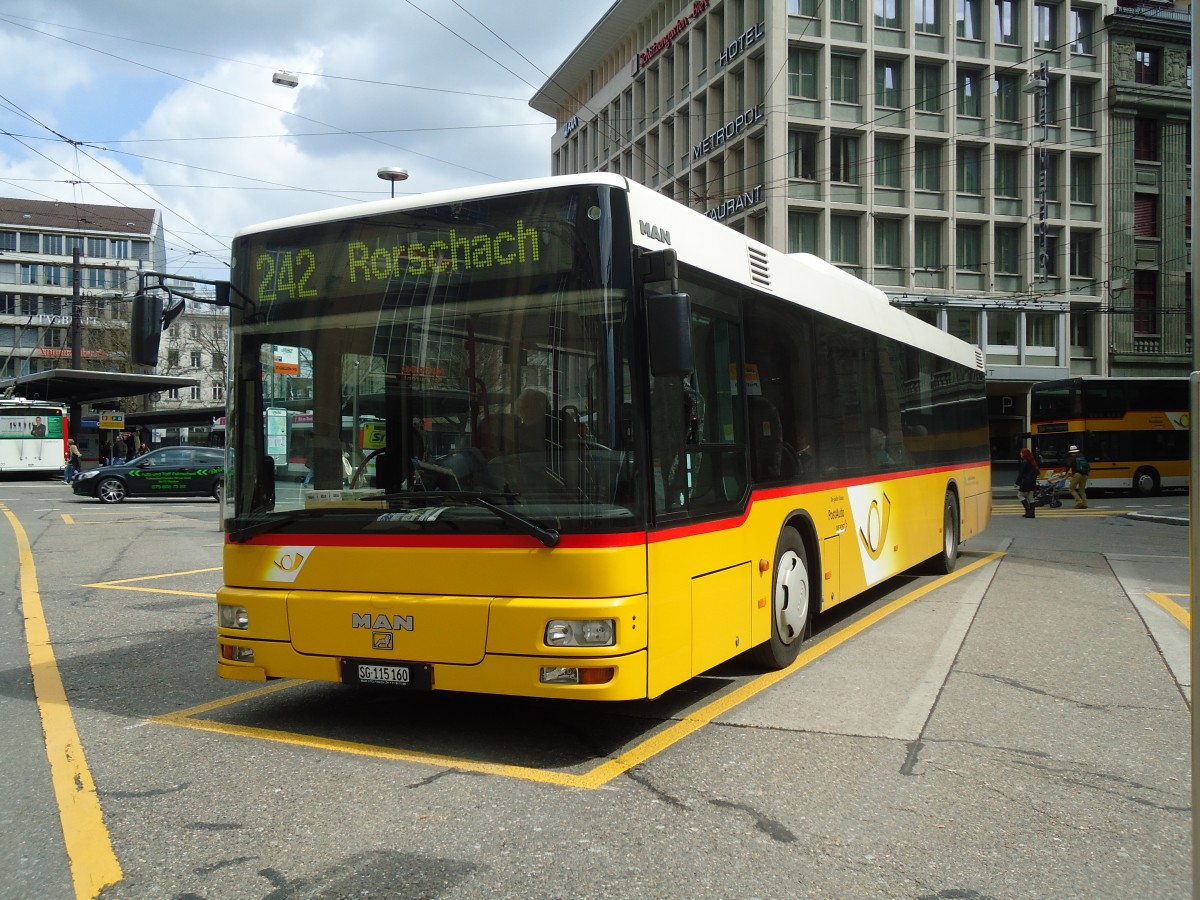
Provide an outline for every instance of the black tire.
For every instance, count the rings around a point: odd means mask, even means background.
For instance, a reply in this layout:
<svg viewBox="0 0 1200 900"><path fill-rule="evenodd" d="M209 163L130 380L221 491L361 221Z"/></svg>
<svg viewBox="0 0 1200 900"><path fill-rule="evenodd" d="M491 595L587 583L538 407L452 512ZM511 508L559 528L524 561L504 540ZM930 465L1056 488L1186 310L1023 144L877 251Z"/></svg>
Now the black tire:
<svg viewBox="0 0 1200 900"><path fill-rule="evenodd" d="M214 484L211 495L216 502L221 503L223 495L223 479L217 479Z"/></svg>
<svg viewBox="0 0 1200 900"><path fill-rule="evenodd" d="M1153 467L1142 467L1137 470L1132 479L1132 489L1135 496L1144 497L1155 495L1160 491L1161 483L1158 472Z"/></svg>
<svg viewBox="0 0 1200 900"><path fill-rule="evenodd" d="M953 572L956 566L958 555L958 546L960 542L960 528L957 498L953 491L948 490L945 496L943 509L942 550L928 561L928 569L935 574L945 575Z"/></svg>
<svg viewBox="0 0 1200 900"><path fill-rule="evenodd" d="M772 626L770 640L756 646L751 653L754 661L767 668L776 670L785 668L796 660L804 639L808 636L812 618L812 582L804 543L796 529L788 526L783 528L778 539L775 560L771 609Z"/></svg>
<svg viewBox="0 0 1200 900"><path fill-rule="evenodd" d="M115 477L106 477L101 479L95 488L95 497L103 503L114 503L123 502L127 495L127 490L123 481Z"/></svg>

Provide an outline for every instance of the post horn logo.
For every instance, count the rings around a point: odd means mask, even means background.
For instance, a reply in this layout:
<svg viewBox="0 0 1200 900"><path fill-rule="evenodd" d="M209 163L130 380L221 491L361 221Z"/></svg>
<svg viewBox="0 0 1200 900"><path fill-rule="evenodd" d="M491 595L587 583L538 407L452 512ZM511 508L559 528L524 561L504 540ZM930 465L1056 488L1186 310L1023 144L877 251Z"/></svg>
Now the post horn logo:
<svg viewBox="0 0 1200 900"><path fill-rule="evenodd" d="M885 492L879 500L872 500L868 510L866 523L859 531L860 538L871 560L877 561L881 555L886 542L890 519L891 505L890 499Z"/></svg>

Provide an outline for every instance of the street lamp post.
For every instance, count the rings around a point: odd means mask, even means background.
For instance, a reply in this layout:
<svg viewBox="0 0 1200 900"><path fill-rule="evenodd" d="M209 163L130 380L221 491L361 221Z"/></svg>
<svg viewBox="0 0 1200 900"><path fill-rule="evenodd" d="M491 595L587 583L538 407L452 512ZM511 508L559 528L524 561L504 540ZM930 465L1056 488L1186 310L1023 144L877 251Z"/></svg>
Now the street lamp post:
<svg viewBox="0 0 1200 900"><path fill-rule="evenodd" d="M378 169L377 176L381 179L391 182L391 196L394 200L395 192L395 183L398 181L403 181L407 180L409 176L406 168L386 166Z"/></svg>

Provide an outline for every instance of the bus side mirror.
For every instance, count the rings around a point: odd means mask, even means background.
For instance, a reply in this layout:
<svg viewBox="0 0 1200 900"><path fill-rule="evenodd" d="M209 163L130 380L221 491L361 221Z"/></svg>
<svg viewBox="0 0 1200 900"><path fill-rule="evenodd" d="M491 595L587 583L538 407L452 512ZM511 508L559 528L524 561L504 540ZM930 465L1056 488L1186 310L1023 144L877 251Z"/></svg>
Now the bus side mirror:
<svg viewBox="0 0 1200 900"><path fill-rule="evenodd" d="M130 355L133 362L139 365L153 367L157 365L162 328L162 317L164 301L160 297L138 293L132 300L130 322Z"/></svg>
<svg viewBox="0 0 1200 900"><path fill-rule="evenodd" d="M648 295L646 303L648 328L650 340L650 362L652 374L657 377L677 375L686 376L694 371L694 354L691 328L690 299L687 293Z"/></svg>

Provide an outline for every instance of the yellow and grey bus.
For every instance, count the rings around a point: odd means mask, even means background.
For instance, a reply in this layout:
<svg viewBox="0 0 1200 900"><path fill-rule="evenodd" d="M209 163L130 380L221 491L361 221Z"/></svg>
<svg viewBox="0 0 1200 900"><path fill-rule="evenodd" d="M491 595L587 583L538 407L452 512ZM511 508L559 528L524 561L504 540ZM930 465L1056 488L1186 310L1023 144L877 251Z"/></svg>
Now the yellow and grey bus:
<svg viewBox="0 0 1200 900"><path fill-rule="evenodd" d="M600 174L539 179L366 204L249 227L234 238L225 526L224 587L218 592L218 673L234 680L293 678L525 696L615 700L653 697L741 653L780 669L794 661L814 615L921 563L945 573L954 568L960 543L986 527L992 510L984 374L976 349L890 306L882 292L811 255L785 255L618 175ZM277 461L287 414L267 410L297 410L305 416L307 483L288 478Z"/></svg>

